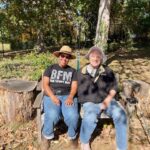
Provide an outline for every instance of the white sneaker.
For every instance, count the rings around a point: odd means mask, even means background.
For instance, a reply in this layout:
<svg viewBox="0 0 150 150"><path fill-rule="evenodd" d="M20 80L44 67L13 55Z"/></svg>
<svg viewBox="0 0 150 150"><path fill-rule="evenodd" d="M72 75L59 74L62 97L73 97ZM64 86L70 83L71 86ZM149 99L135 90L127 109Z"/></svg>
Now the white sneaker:
<svg viewBox="0 0 150 150"><path fill-rule="evenodd" d="M89 143L86 144L82 143L81 144L81 150L91 150Z"/></svg>

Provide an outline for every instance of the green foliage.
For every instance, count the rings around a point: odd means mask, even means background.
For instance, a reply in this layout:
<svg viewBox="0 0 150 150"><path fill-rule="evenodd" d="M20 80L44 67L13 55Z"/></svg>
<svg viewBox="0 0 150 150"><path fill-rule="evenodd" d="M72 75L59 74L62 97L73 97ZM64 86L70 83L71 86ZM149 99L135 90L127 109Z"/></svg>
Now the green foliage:
<svg viewBox="0 0 150 150"><path fill-rule="evenodd" d="M94 40L95 36L98 14L100 0L94 0L94 2L90 0L68 0L70 1L62 0L36 0L38 1L32 0L9 0L5 1L1 1L7 4L5 9L0 9L0 29L3 34L0 32L0 41L11 43L13 49L25 49L32 48L39 42L43 42L47 46L68 44L72 45L76 45L77 40L79 37L79 28L80 30L80 43L85 46L92 45ZM114 32L118 36L122 35L119 40L129 41L126 39L130 38L132 39L134 35L137 37L150 37L150 4L148 0L128 0L120 1L114 0L116 1L112 1L111 18L110 32L111 36Z"/></svg>
<svg viewBox="0 0 150 150"><path fill-rule="evenodd" d="M26 56L28 57L24 58L32 61L32 66L34 70L35 71L30 72L29 75L30 76L32 77L32 80L38 80L39 78L40 76L41 78L42 73L49 65L54 63L56 62L56 58L54 57L53 56L53 55L48 52L49 53L44 54L44 53L39 55L35 55L35 53L32 53L29 55Z"/></svg>
<svg viewBox="0 0 150 150"><path fill-rule="evenodd" d="M42 71L44 71L47 67L47 66L56 62L56 60L52 55L52 54L48 52L43 54L37 54L33 52L27 55L21 56L16 56L13 60L9 59L5 59L1 62L0 63L0 79L17 78L21 78L31 80L37 80L41 77Z"/></svg>
<svg viewBox="0 0 150 150"><path fill-rule="evenodd" d="M122 40L128 44L130 44L127 46L132 46L133 42L134 41L141 40L145 41L146 38L148 41L150 30L149 25L150 27L150 4L148 0L126 0L124 1L117 1L112 5L111 20L111 24L113 24L110 29L111 34L115 35L115 37L117 42Z"/></svg>
<svg viewBox="0 0 150 150"><path fill-rule="evenodd" d="M32 47L39 42L38 37L40 32L42 36L40 40L46 44L46 46L57 45L67 44L67 43L71 44L75 44L77 39L78 31L79 30L78 25L81 24L81 40L89 40L94 39L97 20L97 16L98 10L99 0L93 2L89 0L79 0L75 1L71 0L69 1L61 0L63 1L58 0L54 1L55 0L36 0L38 1L27 0L23 1L19 0L10 0L12 1L7 1L7 5L6 9L2 10L5 15L5 21L3 21L3 25L6 28L4 32L8 31L7 34L7 38L11 43L13 49L19 49ZM21 44L21 42L32 41L31 45L26 44L25 46ZM27 37L23 36L27 34ZM86 34L86 39L85 37Z"/></svg>
<svg viewBox="0 0 150 150"><path fill-rule="evenodd" d="M113 42L109 44L108 52L113 52L113 51L118 49L120 45L116 42Z"/></svg>
<svg viewBox="0 0 150 150"><path fill-rule="evenodd" d="M150 26L150 5L148 0L141 0L135 1L131 0L126 4L126 8L124 13L125 15L124 14L124 19L129 23L128 26L130 30L134 33L138 34L139 35L140 33L142 37L142 35L144 30L144 34L146 34L146 32L150 31L150 29L147 27Z"/></svg>

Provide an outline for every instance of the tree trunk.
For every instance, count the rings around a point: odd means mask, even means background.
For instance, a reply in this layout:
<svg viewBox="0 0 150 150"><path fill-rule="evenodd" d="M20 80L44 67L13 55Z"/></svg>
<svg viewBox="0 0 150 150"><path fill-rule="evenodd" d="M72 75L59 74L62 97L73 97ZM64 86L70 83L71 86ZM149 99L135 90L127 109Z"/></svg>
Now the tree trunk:
<svg viewBox="0 0 150 150"><path fill-rule="evenodd" d="M43 32L42 30L39 30L37 36L37 46L36 44L38 52L41 53L45 51L44 37Z"/></svg>
<svg viewBox="0 0 150 150"><path fill-rule="evenodd" d="M95 41L95 45L103 49L104 50L106 50L107 46L108 35L110 22L110 12L111 0L100 0L99 10L98 19L96 33Z"/></svg>
<svg viewBox="0 0 150 150"><path fill-rule="evenodd" d="M32 81L14 80L5 80L0 82L0 112L2 115L6 123L8 122L15 121L26 121L30 119L32 114L32 107L33 101L35 98L35 92L33 92L37 84L36 82Z"/></svg>

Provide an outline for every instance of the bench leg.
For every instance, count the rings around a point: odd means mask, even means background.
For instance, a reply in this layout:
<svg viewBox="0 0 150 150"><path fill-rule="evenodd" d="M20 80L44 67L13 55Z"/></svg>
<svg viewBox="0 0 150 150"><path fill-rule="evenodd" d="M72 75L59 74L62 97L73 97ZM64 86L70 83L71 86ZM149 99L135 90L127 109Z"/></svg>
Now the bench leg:
<svg viewBox="0 0 150 150"><path fill-rule="evenodd" d="M37 121L38 135L38 143L41 143L41 109L37 109Z"/></svg>

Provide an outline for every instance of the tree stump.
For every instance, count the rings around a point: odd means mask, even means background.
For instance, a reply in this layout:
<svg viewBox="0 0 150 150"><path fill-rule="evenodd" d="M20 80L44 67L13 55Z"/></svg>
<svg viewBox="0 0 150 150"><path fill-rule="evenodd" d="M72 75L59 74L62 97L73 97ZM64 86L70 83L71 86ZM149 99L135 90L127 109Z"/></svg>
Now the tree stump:
<svg viewBox="0 0 150 150"><path fill-rule="evenodd" d="M0 81L0 112L6 123L8 122L15 121L26 121L30 119L32 114L32 105L34 101L35 97L35 93L34 90L37 84L38 83L34 81L16 80L4 80Z"/></svg>

